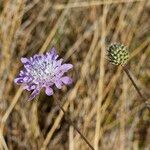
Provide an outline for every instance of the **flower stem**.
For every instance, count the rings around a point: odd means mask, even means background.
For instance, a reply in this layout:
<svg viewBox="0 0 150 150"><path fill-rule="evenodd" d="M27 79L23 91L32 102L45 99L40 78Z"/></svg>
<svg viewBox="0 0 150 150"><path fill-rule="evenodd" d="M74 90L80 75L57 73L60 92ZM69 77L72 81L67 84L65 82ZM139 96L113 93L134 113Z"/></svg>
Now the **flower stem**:
<svg viewBox="0 0 150 150"><path fill-rule="evenodd" d="M150 112L150 109L149 105L150 105L147 100L140 91L140 90L131 76L129 71L126 66L122 66L124 71L125 71L127 75L131 81L137 92L143 100L145 104L145 105L149 112Z"/></svg>
<svg viewBox="0 0 150 150"><path fill-rule="evenodd" d="M72 121L69 117L65 110L64 109L61 105L58 99L56 97L55 101L60 109L61 109L64 114L65 117L67 122L75 128L75 129L80 135L87 144L92 150L94 150L93 146L90 144L86 137L82 134L78 128Z"/></svg>

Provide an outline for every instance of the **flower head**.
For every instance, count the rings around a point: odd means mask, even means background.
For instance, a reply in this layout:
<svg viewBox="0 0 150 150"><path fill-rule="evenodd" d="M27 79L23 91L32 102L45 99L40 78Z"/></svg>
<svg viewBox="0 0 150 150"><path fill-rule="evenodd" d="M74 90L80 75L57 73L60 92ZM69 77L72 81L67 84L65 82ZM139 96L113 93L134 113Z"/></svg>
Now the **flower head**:
<svg viewBox="0 0 150 150"><path fill-rule="evenodd" d="M34 57L26 58L21 58L21 61L24 65L24 69L20 71L19 75L14 81L15 83L23 86L23 89L25 89L29 91L33 91L29 98L29 100L31 100L36 97L35 96L39 94L41 89L44 88L45 88L45 93L49 96L53 94L53 91L52 86L54 86L54 85L59 89L61 89L64 84L68 85L72 83L72 79L70 77L66 76L64 76L64 73L71 69L74 66L71 64L62 64L63 59L58 59L58 54L57 56L55 48L52 48L50 52L47 52L45 55L41 54L32 56Z"/></svg>
<svg viewBox="0 0 150 150"><path fill-rule="evenodd" d="M121 44L115 44L117 43L113 44L112 44L109 46L107 52L108 50L108 57L110 62L115 65L125 65L123 64L127 63L129 57L128 50L125 46Z"/></svg>

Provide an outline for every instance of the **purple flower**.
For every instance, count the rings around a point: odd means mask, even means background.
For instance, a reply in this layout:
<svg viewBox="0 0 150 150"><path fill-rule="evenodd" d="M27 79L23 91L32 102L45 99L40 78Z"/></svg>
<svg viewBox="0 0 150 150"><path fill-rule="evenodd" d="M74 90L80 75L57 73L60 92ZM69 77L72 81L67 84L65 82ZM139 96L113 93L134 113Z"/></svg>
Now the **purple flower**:
<svg viewBox="0 0 150 150"><path fill-rule="evenodd" d="M66 76L64 76L64 73L71 69L74 66L71 64L62 64L63 59L58 59L57 60L58 56L55 49L56 48L52 48L50 52L49 52L44 55L34 55L34 56L27 59L28 58L21 58L21 61L24 65L24 69L20 71L20 73L18 77L14 80L15 83L23 86L23 89L25 89L29 91L33 91L29 98L29 100L31 100L41 92L39 91L43 88L45 88L45 93L49 96L53 94L53 91L52 86L54 85L59 89L61 89L64 84L68 85L72 83L72 79L70 77Z"/></svg>

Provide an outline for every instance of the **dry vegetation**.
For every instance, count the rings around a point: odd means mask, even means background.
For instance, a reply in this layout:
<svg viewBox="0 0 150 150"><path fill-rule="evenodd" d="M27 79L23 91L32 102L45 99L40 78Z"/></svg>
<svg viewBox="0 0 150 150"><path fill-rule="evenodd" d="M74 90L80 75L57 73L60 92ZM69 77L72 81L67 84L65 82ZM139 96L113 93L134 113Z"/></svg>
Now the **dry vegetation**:
<svg viewBox="0 0 150 150"><path fill-rule="evenodd" d="M110 64L106 59L105 52L108 45L113 42L120 42L128 46L130 50L130 59L128 66L133 74L134 79L146 97L150 99L150 60L149 29L150 21L149 17L150 5L150 1L146 0L137 1L133 0L105 0L101 1L83 0L1 0L0 3L0 100L0 149L21 150L39 149L58 150L88 150L89 148L76 131L65 120L64 116L55 103L54 99L57 98L61 101L64 108L75 123L95 148L97 150L136 150L140 149L144 150L148 150L150 145L150 119L148 111L145 109L141 99L135 90L127 76L120 67L116 67ZM43 91L34 101L26 101L30 93L22 90L19 86L15 85L13 81L22 66L20 59L23 55L28 57L38 53L44 53L49 50L52 46L56 47L60 56L65 58L66 61L73 64L74 68L70 73L75 82L69 87L65 87L61 90L55 89L55 95L51 97L46 96Z"/></svg>

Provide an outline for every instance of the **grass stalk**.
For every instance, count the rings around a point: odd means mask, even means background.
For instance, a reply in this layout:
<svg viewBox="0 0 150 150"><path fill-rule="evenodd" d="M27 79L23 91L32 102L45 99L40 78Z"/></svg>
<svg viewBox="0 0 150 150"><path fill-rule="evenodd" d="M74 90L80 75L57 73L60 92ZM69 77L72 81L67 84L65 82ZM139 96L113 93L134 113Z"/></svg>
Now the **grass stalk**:
<svg viewBox="0 0 150 150"><path fill-rule="evenodd" d="M65 118L69 125L72 125L77 132L79 133L82 138L90 148L92 150L94 150L93 146L92 146L85 136L82 134L78 128L73 122L68 115L64 109L61 105L58 99L56 97L55 101L56 103L60 109L64 114Z"/></svg>
<svg viewBox="0 0 150 150"><path fill-rule="evenodd" d="M131 76L130 72L126 66L123 66L123 69L131 81L133 85L137 92L144 102L145 104L145 106L148 110L150 113L150 109L149 104L147 100L141 92L139 88L136 83Z"/></svg>

